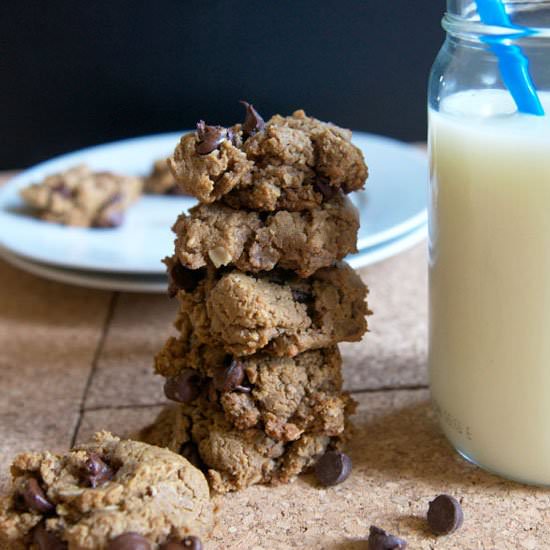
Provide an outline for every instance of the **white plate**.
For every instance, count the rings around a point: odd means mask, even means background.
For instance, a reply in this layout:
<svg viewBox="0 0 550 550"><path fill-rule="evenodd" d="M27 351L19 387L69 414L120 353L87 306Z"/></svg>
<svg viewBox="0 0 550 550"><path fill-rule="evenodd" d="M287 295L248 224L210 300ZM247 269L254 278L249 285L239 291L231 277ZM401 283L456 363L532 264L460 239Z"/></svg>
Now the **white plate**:
<svg viewBox="0 0 550 550"><path fill-rule="evenodd" d="M136 274L118 275L93 271L74 270L54 267L31 261L0 248L0 257L9 263L23 270L48 279L64 283L98 289L127 292L156 293L165 293L167 288L167 280L165 275ZM427 225L423 225L400 237L383 244L373 247L367 251L349 256L346 260L356 269L384 260L413 246L425 238L427 234Z"/></svg>
<svg viewBox="0 0 550 550"><path fill-rule="evenodd" d="M138 273L161 274L165 268L160 261L164 256L171 255L173 248L173 236L170 229L178 214L195 204L193 199L179 197L145 196L127 212L125 223L117 229L91 229L67 227L38 220L18 212L24 206L18 194L20 189L51 174L84 162L97 170L109 170L135 175L144 175L149 171L153 161L171 152L183 132L131 139L81 150L49 160L23 172L0 189L0 245L9 251L27 259L66 268L115 273ZM361 212L361 227L358 237L358 250L377 245L404 234L426 222L426 203L427 161L425 154L414 147L391 139L355 131L354 142L363 149L370 171L370 175L366 190L351 195Z"/></svg>

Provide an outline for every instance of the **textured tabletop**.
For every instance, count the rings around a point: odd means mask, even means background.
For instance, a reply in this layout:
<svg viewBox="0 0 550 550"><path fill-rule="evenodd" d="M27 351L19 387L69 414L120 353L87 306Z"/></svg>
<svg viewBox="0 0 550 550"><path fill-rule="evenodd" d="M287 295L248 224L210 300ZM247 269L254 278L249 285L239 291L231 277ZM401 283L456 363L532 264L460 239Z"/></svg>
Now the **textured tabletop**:
<svg viewBox="0 0 550 550"><path fill-rule="evenodd" d="M365 538L372 523L408 540L410 549L539 549L550 547L550 492L503 481L462 461L444 440L430 412L426 366L426 247L424 243L399 256L360 271L370 288L370 331L361 343L343 345L346 385L360 405L355 420L356 434L349 451L355 466L348 481L331 489L318 489L308 475L291 485L274 488L256 487L217 499L219 507L217 527L205 549L366 549ZM123 435L151 421L164 403L160 379L152 374L152 357L172 330L176 304L165 296L114 293L84 289L43 280L0 262L0 454L0 484L4 489L10 458L24 449L62 449L102 428ZM429 500L443 491L461 498L465 517L463 528L452 536L436 538L425 530L425 515Z"/></svg>

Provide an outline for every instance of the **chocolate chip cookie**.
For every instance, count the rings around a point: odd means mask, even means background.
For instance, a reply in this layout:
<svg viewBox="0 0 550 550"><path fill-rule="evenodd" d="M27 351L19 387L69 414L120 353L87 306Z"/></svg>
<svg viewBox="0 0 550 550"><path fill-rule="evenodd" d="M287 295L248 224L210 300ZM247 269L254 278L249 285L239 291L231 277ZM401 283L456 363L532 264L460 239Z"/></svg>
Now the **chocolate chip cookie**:
<svg viewBox="0 0 550 550"><path fill-rule="evenodd" d="M198 344L193 338L191 332L178 338L170 337L155 359L155 371L167 379L165 386L166 397L176 401L189 403L203 395L219 403L227 421L236 429L262 428L270 438L279 441L294 441L306 432L322 433L332 436L341 435L344 430L346 413L349 409L350 397L342 391L341 358L336 346L305 352L294 357L275 357L260 353L244 358L235 358L226 354L222 348Z"/></svg>
<svg viewBox="0 0 550 550"><path fill-rule="evenodd" d="M197 127L197 131L183 136L169 161L170 168L182 189L206 204L221 200L233 208L266 211L282 210L297 211L315 209L339 190L347 193L362 188L368 176L368 170L360 150L351 143L351 132L307 116L300 110L287 117L276 115L264 124L260 117L253 117L248 108L245 123L228 128L207 125L201 121Z"/></svg>
<svg viewBox="0 0 550 550"><path fill-rule="evenodd" d="M204 537L209 533L213 522L213 514L208 485L203 474L183 457L170 451L135 441L121 440L106 432L97 433L90 444L80 446L64 454L56 454L48 452L24 453L15 458L11 469L13 480L11 493L0 501L0 547L12 550L22 550L26 548L62 550L111 550L126 548L161 550L170 542L179 542L187 536ZM123 546L124 541L141 544L137 546Z"/></svg>
<svg viewBox="0 0 550 550"><path fill-rule="evenodd" d="M78 165L64 172L48 176L40 183L33 184L21 190L22 199L36 212L37 216L44 220L73 226L102 228L115 227L123 222L125 210L141 196L143 183L140 178L120 175L109 172L94 172L85 165Z"/></svg>
<svg viewBox="0 0 550 550"><path fill-rule="evenodd" d="M212 489L220 493L242 489L250 485L264 483L274 484L290 482L300 473L312 467L320 456L328 449L339 447L345 438L345 432L339 436L331 436L318 432L305 432L296 440L287 443L270 438L260 427L237 429L228 421L219 403L209 400L206 396L202 396L192 403L170 406L163 410L153 424L144 429L140 435L143 440L156 445L165 446L175 452L179 452L204 469Z"/></svg>
<svg viewBox="0 0 550 550"><path fill-rule="evenodd" d="M180 290L177 295L181 304L180 317L189 319L196 337L201 343L223 347L227 353L237 356L249 355L262 350L278 356L293 356L304 351L333 345L342 341L359 341L367 329L365 316L368 312L366 301L367 290L360 278L347 264L341 262L333 267L318 270L311 277L303 279L290 272L275 270L254 275L234 270L224 272L210 270L193 290Z"/></svg>
<svg viewBox="0 0 550 550"><path fill-rule="evenodd" d="M333 198L322 203L318 209L298 212L278 211L264 216L254 211L236 210L219 203L198 205L179 217L173 229L177 237L175 247L176 254L183 266L193 270L209 265L217 267L233 266L243 271L255 272L272 270L276 267L292 270L302 277L308 277L320 268L329 266L356 250L356 236L359 225L358 211L340 191Z"/></svg>
<svg viewBox="0 0 550 550"><path fill-rule="evenodd" d="M177 184L168 164L167 159L160 159L155 161L151 172L144 180L144 192L149 194L172 195L183 194L183 192Z"/></svg>

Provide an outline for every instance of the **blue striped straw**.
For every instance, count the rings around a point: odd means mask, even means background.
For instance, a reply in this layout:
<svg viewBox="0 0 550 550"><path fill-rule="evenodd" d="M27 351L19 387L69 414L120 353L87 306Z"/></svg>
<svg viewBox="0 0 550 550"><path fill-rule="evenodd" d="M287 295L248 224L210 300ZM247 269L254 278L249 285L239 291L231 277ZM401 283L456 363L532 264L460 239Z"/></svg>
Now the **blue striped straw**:
<svg viewBox="0 0 550 550"><path fill-rule="evenodd" d="M504 83L510 92L520 112L540 116L545 114L529 71L529 62L519 46L503 44L503 38L485 38L486 42L491 44L491 49L498 58L501 75ZM517 29L523 28L513 24L505 9L502 0L477 0L478 13L482 22L486 25ZM529 34L528 30L525 34Z"/></svg>

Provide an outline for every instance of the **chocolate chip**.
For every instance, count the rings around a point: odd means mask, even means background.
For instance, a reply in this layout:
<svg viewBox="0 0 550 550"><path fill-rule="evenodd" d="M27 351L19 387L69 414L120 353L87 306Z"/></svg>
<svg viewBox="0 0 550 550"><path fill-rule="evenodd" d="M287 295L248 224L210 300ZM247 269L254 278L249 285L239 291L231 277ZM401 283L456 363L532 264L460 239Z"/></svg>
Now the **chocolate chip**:
<svg viewBox="0 0 550 550"><path fill-rule="evenodd" d="M202 381L200 376L196 370L187 368L182 370L177 376L167 379L164 385L164 392L167 398L176 402L187 403L192 401L197 398L200 392L200 386Z"/></svg>
<svg viewBox="0 0 550 550"><path fill-rule="evenodd" d="M192 536L187 536L182 540L182 544L183 548L187 549L196 550L202 550L203 546L201 541L198 537Z"/></svg>
<svg viewBox="0 0 550 550"><path fill-rule="evenodd" d="M313 298L313 297L310 293L297 289L292 289L291 291L293 299L298 302L304 304L310 302Z"/></svg>
<svg viewBox="0 0 550 550"><path fill-rule="evenodd" d="M197 132L196 130L197 137L196 150L198 154L205 155L210 153L219 147L220 144L227 139L231 139L232 138L227 129L220 126L209 126L202 120L197 123Z"/></svg>
<svg viewBox="0 0 550 550"><path fill-rule="evenodd" d="M113 228L118 227L122 224L124 220L124 216L123 212L119 211L111 211L107 213L101 213L96 219L93 224L94 227L99 228Z"/></svg>
<svg viewBox="0 0 550 550"><path fill-rule="evenodd" d="M460 503L453 497L442 493L429 503L429 507L427 515L428 524L433 533L437 535L446 535L452 533L461 527L463 520L463 513Z"/></svg>
<svg viewBox="0 0 550 550"><path fill-rule="evenodd" d="M89 457L84 464L81 473L81 481L85 484L94 488L103 483L112 479L114 473L111 467L105 462L102 459L97 453L89 453Z"/></svg>
<svg viewBox="0 0 550 550"><path fill-rule="evenodd" d="M142 536L133 532L129 532L121 535L110 541L107 547L107 550L151 550L151 544Z"/></svg>
<svg viewBox="0 0 550 550"><path fill-rule="evenodd" d="M53 192L62 196L65 198L72 198L73 194L72 190L63 182L60 182L52 187Z"/></svg>
<svg viewBox="0 0 550 550"><path fill-rule="evenodd" d="M404 550L407 546L407 542L404 540L388 533L382 529L375 526L371 526L370 529L368 541L368 550Z"/></svg>
<svg viewBox="0 0 550 550"><path fill-rule="evenodd" d="M315 474L319 482L325 486L330 486L338 484L346 480L350 474L352 469L352 462L348 455L339 451L327 451L317 462L315 466Z"/></svg>
<svg viewBox="0 0 550 550"><path fill-rule="evenodd" d="M193 292L204 277L206 273L206 268L201 268L193 270L183 266L179 260L174 260L169 258L165 260L168 267L169 285L168 291L170 296L174 297L180 289L186 292Z"/></svg>
<svg viewBox="0 0 550 550"><path fill-rule="evenodd" d="M32 530L32 543L40 550L66 550L68 547L68 543L61 540L55 533L46 530L44 523L40 523Z"/></svg>
<svg viewBox="0 0 550 550"><path fill-rule="evenodd" d="M240 101L240 103L244 105L246 109L246 113L245 120L242 126L242 130L245 137L249 137L265 129L265 123L263 119L255 109L252 105L245 101Z"/></svg>
<svg viewBox="0 0 550 550"><path fill-rule="evenodd" d="M232 358L229 364L218 371L214 377L214 384L216 389L224 393L235 391L249 392L250 388L243 385L245 378L244 364L240 361Z"/></svg>
<svg viewBox="0 0 550 550"><path fill-rule="evenodd" d="M321 179L317 179L314 183L314 187L318 192L322 194L325 200L330 200L338 193L338 189L336 187L332 186L327 182Z"/></svg>
<svg viewBox="0 0 550 550"><path fill-rule="evenodd" d="M203 546L199 538L194 536L186 536L181 542L171 541L161 546L159 550L202 550Z"/></svg>
<svg viewBox="0 0 550 550"><path fill-rule="evenodd" d="M29 509L40 513L45 514L52 512L55 508L53 504L48 501L44 492L40 486L36 478L29 478L23 492L23 497L26 504Z"/></svg>

